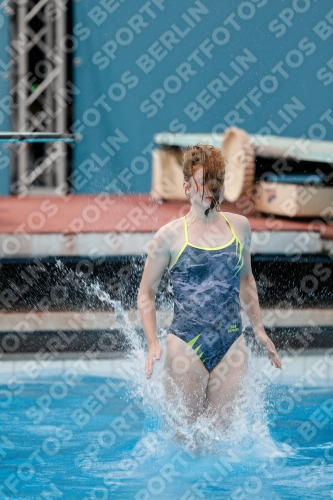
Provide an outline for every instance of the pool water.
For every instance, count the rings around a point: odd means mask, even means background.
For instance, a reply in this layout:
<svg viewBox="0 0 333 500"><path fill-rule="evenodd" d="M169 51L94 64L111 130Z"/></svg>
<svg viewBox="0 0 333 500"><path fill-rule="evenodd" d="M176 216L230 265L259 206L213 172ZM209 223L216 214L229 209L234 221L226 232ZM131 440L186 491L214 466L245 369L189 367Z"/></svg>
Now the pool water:
<svg viewBox="0 0 333 500"><path fill-rule="evenodd" d="M66 383L58 375L40 376L35 381L15 375L0 387L0 498L11 498L28 500L61 498L86 500L97 499L173 500L214 499L270 499L333 499L333 399L331 386L302 387L302 391L294 394L290 385L266 385L262 394L266 416L244 434L241 421L239 434L215 442L204 425L201 429L200 446L192 447L171 440L156 411L143 405L143 399L130 389L130 383L112 377L84 376L74 382L68 370Z"/></svg>

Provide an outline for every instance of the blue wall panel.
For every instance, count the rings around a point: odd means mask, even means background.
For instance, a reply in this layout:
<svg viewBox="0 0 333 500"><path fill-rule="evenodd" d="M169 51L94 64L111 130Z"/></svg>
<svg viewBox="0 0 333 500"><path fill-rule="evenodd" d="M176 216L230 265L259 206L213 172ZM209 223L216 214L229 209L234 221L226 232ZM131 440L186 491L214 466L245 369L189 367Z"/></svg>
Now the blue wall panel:
<svg viewBox="0 0 333 500"><path fill-rule="evenodd" d="M149 192L151 182L151 142L154 133L163 131L186 132L220 132L233 124L253 133L267 133L292 137L302 136L333 140L333 55L331 50L333 39L333 9L331 3L312 0L277 2L265 0L211 2L190 0L175 2L168 0L137 1L121 0L103 0L92 5L87 2L74 2L75 82L75 132L82 134L82 140L75 148L75 165L73 179L76 192L88 193L105 192Z"/></svg>
<svg viewBox="0 0 333 500"><path fill-rule="evenodd" d="M9 43L9 20L2 7L0 7L0 131L2 132L10 130L9 112L8 102L9 94L9 55L7 51ZM0 144L0 195L7 195L10 191L10 159L8 150L4 148L3 144Z"/></svg>

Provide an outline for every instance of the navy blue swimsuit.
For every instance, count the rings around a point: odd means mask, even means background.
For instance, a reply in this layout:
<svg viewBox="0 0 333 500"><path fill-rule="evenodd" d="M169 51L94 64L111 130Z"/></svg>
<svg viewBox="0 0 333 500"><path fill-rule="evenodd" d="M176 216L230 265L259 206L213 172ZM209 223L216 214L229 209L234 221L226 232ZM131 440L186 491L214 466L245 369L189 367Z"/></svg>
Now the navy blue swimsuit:
<svg viewBox="0 0 333 500"><path fill-rule="evenodd" d="M188 234L186 216L184 216L184 225L186 241L170 271L174 295L174 317L168 332L175 335L190 345L195 351L209 372L219 363L235 340L242 334L242 327L239 295L240 289L240 271L243 265L242 246L226 216L218 212L227 222L232 234L232 239L226 244L220 247L210 248L199 247L192 244L188 241Z"/></svg>

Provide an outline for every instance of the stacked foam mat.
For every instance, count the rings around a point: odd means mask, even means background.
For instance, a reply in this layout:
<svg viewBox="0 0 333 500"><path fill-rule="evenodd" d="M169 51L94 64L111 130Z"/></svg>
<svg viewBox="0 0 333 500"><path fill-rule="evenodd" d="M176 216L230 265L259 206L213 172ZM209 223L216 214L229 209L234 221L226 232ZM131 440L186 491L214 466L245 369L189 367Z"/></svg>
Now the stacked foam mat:
<svg viewBox="0 0 333 500"><path fill-rule="evenodd" d="M182 162L182 148L200 142L220 147L227 159L225 177L225 197L226 201L242 205L247 198L254 202L255 211L289 217L333 217L333 142L283 137L248 134L242 129L231 127L221 135L197 134L156 134L154 140L161 148L153 151L153 163L151 195L158 200L186 200L183 187Z"/></svg>

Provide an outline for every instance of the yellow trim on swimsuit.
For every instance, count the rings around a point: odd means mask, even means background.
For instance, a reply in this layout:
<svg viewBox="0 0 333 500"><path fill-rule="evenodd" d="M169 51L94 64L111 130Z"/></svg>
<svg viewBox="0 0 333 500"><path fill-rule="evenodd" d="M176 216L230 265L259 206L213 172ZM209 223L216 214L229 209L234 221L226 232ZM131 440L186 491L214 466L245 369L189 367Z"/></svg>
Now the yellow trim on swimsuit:
<svg viewBox="0 0 333 500"><path fill-rule="evenodd" d="M173 265L170 269L174 267L187 245L199 249L211 251L212 250L217 250L225 248L232 244L233 241L236 240L236 252L238 255L238 244L240 245L239 252L239 258L237 264L241 261L242 255L243 246L242 244L236 235L233 228L231 224L227 218L222 212L218 212L226 221L232 233L233 237L227 244L217 247L210 247L212 248L205 247L201 247L190 243L188 239L188 229L187 225L186 214L183 218L185 235L185 242L178 254L176 259ZM243 265L242 261L242 265L236 273L237 274Z"/></svg>

